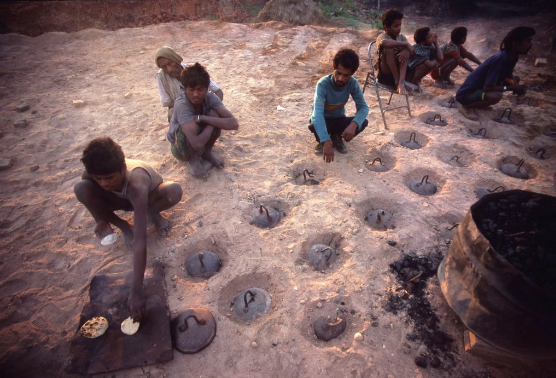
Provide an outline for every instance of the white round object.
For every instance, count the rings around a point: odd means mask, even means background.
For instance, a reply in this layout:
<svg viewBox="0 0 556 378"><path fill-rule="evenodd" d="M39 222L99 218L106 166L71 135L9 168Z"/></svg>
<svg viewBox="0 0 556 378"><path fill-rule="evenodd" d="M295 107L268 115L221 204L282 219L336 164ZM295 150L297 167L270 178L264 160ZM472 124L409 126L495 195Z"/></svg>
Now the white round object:
<svg viewBox="0 0 556 378"><path fill-rule="evenodd" d="M89 320L80 328L80 332L84 337L89 338L95 338L100 336L105 333L109 326L107 319L103 317L94 317Z"/></svg>
<svg viewBox="0 0 556 378"><path fill-rule="evenodd" d="M134 320L130 317L126 319L121 323L121 330L124 334L131 335L135 334L138 330L140 325L140 322L134 322Z"/></svg>
<svg viewBox="0 0 556 378"><path fill-rule="evenodd" d="M101 239L101 244L104 245L110 245L116 242L118 238L117 235L118 234L113 233L111 234L110 234Z"/></svg>

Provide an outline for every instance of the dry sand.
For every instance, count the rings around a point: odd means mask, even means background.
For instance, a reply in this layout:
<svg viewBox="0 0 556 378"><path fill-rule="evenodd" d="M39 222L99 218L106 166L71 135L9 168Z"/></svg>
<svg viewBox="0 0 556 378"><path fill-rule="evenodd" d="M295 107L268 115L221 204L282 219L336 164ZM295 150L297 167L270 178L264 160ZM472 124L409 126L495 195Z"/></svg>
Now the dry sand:
<svg viewBox="0 0 556 378"><path fill-rule="evenodd" d="M412 251L422 257L437 251L444 254L454 233L444 228L460 221L476 198L475 187L496 184L554 195L556 140L542 135L542 131L555 124L555 86L548 85L549 91L529 93L539 106L512 106L510 94L477 122L468 121L457 111L439 107L438 101L456 92L432 87L430 79L424 79L424 94L411 98L413 118L398 110L387 115L390 129L384 131L373 88L365 94L370 107L368 130L348 144L349 152L328 165L313 153L313 135L306 129L317 79L331 72L331 56L344 45L356 49L363 61L356 76L362 84L367 71L366 45L379 34L376 30L358 31L338 28L292 27L277 23L244 25L211 21L184 22L115 31L85 30L75 33L48 33L35 38L12 34L0 36L0 105L1 123L0 158L14 158L13 168L1 172L0 197L0 376L19 377L63 377L71 339L78 325L81 309L88 300L88 285L95 274L129 272L132 255L121 238L114 245L103 247L93 234L94 220L74 197L73 187L79 180L83 168L79 160L82 149L94 137L109 136L121 144L127 156L151 162L165 179L180 182L185 192L181 203L166 213L174 226L169 236L162 237L149 225L148 261L158 260L165 264L168 302L172 318L191 306L208 308L218 322L218 333L211 346L195 356L175 352L173 362L102 375L113 377L178 377L182 376L207 377L540 377L553 375L553 370L516 371L491 367L463 351L463 327L444 300L435 277L430 279L426 295L441 320L440 328L453 337L454 367L443 370L417 368L413 359L428 350L423 344L406 340L413 327L404 310L394 314L384 310L386 294L397 284L388 265ZM165 110L160 106L155 79L154 51L162 45L171 45L189 61L201 61L224 92L226 105L241 123L238 132L225 132L214 150L226 160L225 170L211 170L207 180L193 179L185 165L172 157L166 137ZM530 56L519 61L516 71L526 83L539 84L545 80L537 74L554 74L554 58L550 67L534 68L534 56L545 52L549 15L525 19L475 20L466 23L470 30L467 47L483 60L496 51L496 45L511 27L527 23L540 31ZM271 312L249 325L239 324L228 316L232 296L251 285L265 288L273 295ZM347 304L350 324L343 336L328 343L316 341L309 328L319 302L335 307L340 300ZM220 252L225 264L219 273L206 281L190 279L184 269L186 257L204 248ZM315 242L332 242L342 254L327 273L313 271L304 260L309 246ZM252 210L260 203L273 205L286 214L278 228L261 230L249 224ZM510 156L524 158L537 174L527 181L507 177L497 169L501 161ZM393 212L395 229L374 232L362 218L369 210L379 208ZM407 189L407 182L426 173L438 186L438 194L422 197ZM433 24L443 42L454 25L409 17L403 32L410 36L418 25ZM370 172L365 165L376 156L372 149L379 150L393 168L385 173ZM416 131L427 146L418 150L405 149L399 143L409 131ZM506 126L489 120L510 105L519 126ZM317 186L298 185L298 175L306 168L314 171L322 183ZM447 128L428 126L421 121L430 112L441 113L448 122ZM549 160L532 159L525 148L531 146L546 147ZM486 127L494 139L475 139L467 131ZM444 162L454 153L462 154L466 167L454 167ZM13 128L12 123L23 117L30 123L26 128ZM457 69L453 76L460 85L467 72ZM25 101L31 109L19 114L14 108ZM495 43L482 42L487 27ZM362 332L364 341L353 341L355 332ZM74 107L73 100L83 100L84 107ZM121 213L131 221L133 213Z"/></svg>

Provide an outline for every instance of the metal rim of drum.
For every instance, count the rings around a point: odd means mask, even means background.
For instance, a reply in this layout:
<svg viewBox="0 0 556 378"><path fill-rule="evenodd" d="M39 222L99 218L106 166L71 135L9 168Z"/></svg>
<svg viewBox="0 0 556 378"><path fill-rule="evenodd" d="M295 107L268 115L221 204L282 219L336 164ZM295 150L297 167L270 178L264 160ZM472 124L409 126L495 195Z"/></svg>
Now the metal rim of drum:
<svg viewBox="0 0 556 378"><path fill-rule="evenodd" d="M269 294L266 290L258 288L251 288L244 291L234 299L233 304L234 313L241 321L251 321L261 317L269 311L271 306L271 298ZM247 306L247 311L245 310Z"/></svg>
<svg viewBox="0 0 556 378"><path fill-rule="evenodd" d="M322 316L316 319L313 323L313 330L315 335L318 339L326 342L338 337L344 332L347 327L347 321L344 315L336 315L336 321L333 323L329 317Z"/></svg>
<svg viewBox="0 0 556 378"><path fill-rule="evenodd" d="M208 278L215 274L220 269L221 265L221 260L217 254L211 251L205 251L201 252L198 252L194 254L187 260L186 265L186 269L189 275L193 277L199 277Z"/></svg>
<svg viewBox="0 0 556 378"><path fill-rule="evenodd" d="M280 212L272 207L266 207L260 204L260 207L255 211L255 215L253 217L253 222L257 227L267 229L275 227L279 222L281 218Z"/></svg>
<svg viewBox="0 0 556 378"><path fill-rule="evenodd" d="M324 270L330 267L337 259L338 251L325 244L315 244L310 247L310 251L308 257L309 263L315 270L320 271Z"/></svg>
<svg viewBox="0 0 556 378"><path fill-rule="evenodd" d="M202 308L193 308L185 311L171 322L171 333L175 349L185 354L194 354L206 348L213 340L216 334L216 322L210 311Z"/></svg>
<svg viewBox="0 0 556 378"><path fill-rule="evenodd" d="M421 195L428 196L435 194L437 191L437 186L432 182L428 181L422 184L421 183L423 179L418 178L414 178L409 184L409 188L414 192ZM432 192L430 191L433 190Z"/></svg>

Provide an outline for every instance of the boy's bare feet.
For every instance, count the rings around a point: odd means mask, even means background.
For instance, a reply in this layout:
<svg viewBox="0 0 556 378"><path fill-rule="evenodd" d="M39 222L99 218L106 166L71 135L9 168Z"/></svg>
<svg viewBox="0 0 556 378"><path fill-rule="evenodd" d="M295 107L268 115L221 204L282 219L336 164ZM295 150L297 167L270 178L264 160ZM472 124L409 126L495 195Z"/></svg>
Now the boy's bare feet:
<svg viewBox="0 0 556 378"><path fill-rule="evenodd" d="M158 230L160 235L164 236L168 234L171 227L170 222L159 213L158 212L154 212L150 213L149 211L149 216L157 229Z"/></svg>
<svg viewBox="0 0 556 378"><path fill-rule="evenodd" d="M207 173L204 168L201 161L197 156L196 158L192 158L189 160L189 164L191 168L192 172L193 175L198 178L203 178L207 177Z"/></svg>
<svg viewBox="0 0 556 378"><path fill-rule="evenodd" d="M407 92L405 85L401 85L403 86L398 86L397 90L398 94L402 95L406 95L408 94L408 90Z"/></svg>
<svg viewBox="0 0 556 378"><path fill-rule="evenodd" d="M436 80L435 81L434 86L443 89L447 89L447 86L443 79L438 79Z"/></svg>
<svg viewBox="0 0 556 378"><path fill-rule="evenodd" d="M206 152L201 155L201 156L204 160L209 161L215 167L219 169L221 169L225 166L221 158L211 152Z"/></svg>
<svg viewBox="0 0 556 378"><path fill-rule="evenodd" d="M458 104L458 109L461 114L466 118L473 121L479 121L479 117L475 112L473 108L469 108L464 106L460 104Z"/></svg>
<svg viewBox="0 0 556 378"><path fill-rule="evenodd" d="M446 84L450 86L454 86L455 84L455 83L449 76L445 81Z"/></svg>

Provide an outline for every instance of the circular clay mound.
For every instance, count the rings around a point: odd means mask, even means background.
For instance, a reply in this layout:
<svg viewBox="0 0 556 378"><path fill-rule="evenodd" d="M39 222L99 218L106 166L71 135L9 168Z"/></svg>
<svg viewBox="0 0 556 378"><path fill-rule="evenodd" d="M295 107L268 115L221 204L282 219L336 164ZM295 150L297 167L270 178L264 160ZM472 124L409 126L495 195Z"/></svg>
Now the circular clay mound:
<svg viewBox="0 0 556 378"><path fill-rule="evenodd" d="M537 175L537 170L529 163L525 163L524 159L520 159L515 156L511 156L503 159L498 163L498 167L500 171L509 176L520 179L526 180L535 178Z"/></svg>
<svg viewBox="0 0 556 378"><path fill-rule="evenodd" d="M457 145L453 145L441 149L437 155L440 160L445 163L455 167L467 167L471 165L475 160L476 156L470 151L466 148L462 146Z"/></svg>
<svg viewBox="0 0 556 378"><path fill-rule="evenodd" d="M292 170L293 182L297 185L304 185L311 186L318 185L324 180L325 176L324 172L321 169L312 167L310 163L305 163L307 164L299 165Z"/></svg>
<svg viewBox="0 0 556 378"><path fill-rule="evenodd" d="M345 330L347 326L346 315L341 314L332 317L328 316L321 316L316 319L313 323L313 329L316 337L320 340L327 342L331 340L340 336Z"/></svg>
<svg viewBox="0 0 556 378"><path fill-rule="evenodd" d="M245 290L233 300L233 308L236 318L244 322L249 322L263 316L270 310L271 304L271 298L269 294L266 290L258 288L252 288Z"/></svg>
<svg viewBox="0 0 556 378"><path fill-rule="evenodd" d="M552 149L551 149L540 147L531 146L527 148L527 150L530 156L536 159L541 160L548 159L549 157L554 155Z"/></svg>
<svg viewBox="0 0 556 378"><path fill-rule="evenodd" d="M415 131L401 131L396 133L394 137L397 142L401 145L407 148L412 150L419 149L425 147L428 143L429 139L425 135Z"/></svg>
<svg viewBox="0 0 556 378"><path fill-rule="evenodd" d="M435 194L437 191L437 185L429 179L429 175L426 175L421 178L415 178L410 181L408 185L409 189L418 194L425 196L429 196Z"/></svg>
<svg viewBox="0 0 556 378"><path fill-rule="evenodd" d="M394 168L396 164L396 160L394 156L388 152L384 151L383 152L384 148L380 151L375 148L373 148L370 153L365 156L365 166L371 171L380 173L388 171Z"/></svg>
<svg viewBox="0 0 556 378"><path fill-rule="evenodd" d="M226 246L229 242L228 237L215 234L205 239L187 238L183 250L178 257L181 262L179 268L178 272L185 270L188 274L184 275L183 279L192 282L201 282L213 276L216 272L220 272L227 264L229 258L226 250ZM202 272L199 256L203 252L203 262L205 266L206 272Z"/></svg>
<svg viewBox="0 0 556 378"><path fill-rule="evenodd" d="M469 136L480 139L498 139L502 137L503 133L499 128L495 127L476 127L474 128L468 128L467 131L469 135Z"/></svg>
<svg viewBox="0 0 556 378"><path fill-rule="evenodd" d="M504 186L502 185L493 186L491 185L493 187L481 186L477 187L475 191L477 198L481 198L485 196L486 195L498 192L501 192L506 190Z"/></svg>
<svg viewBox="0 0 556 378"><path fill-rule="evenodd" d="M269 229L277 226L280 221L282 217L281 212L277 209L270 206L266 206L261 204L257 208L252 211L252 220L250 223L260 228Z"/></svg>
<svg viewBox="0 0 556 378"><path fill-rule="evenodd" d="M446 126L448 123L444 116L438 113L432 112L425 112L419 116L420 120L424 123L431 126L442 127Z"/></svg>
<svg viewBox="0 0 556 378"><path fill-rule="evenodd" d="M315 244L311 246L308 256L309 264L317 271L323 271L330 267L336 260L340 252L327 245L323 244Z"/></svg>
<svg viewBox="0 0 556 378"><path fill-rule="evenodd" d="M386 230L395 228L393 214L388 211L381 209L373 209L368 212L364 217L364 219L373 230L382 231L386 231Z"/></svg>
<svg viewBox="0 0 556 378"><path fill-rule="evenodd" d="M444 108L455 109L457 109L457 103L454 97L455 96L450 96L450 97L443 99L438 102L438 104Z"/></svg>
<svg viewBox="0 0 556 378"><path fill-rule="evenodd" d="M198 252L194 254L187 260L186 265L186 269L189 275L193 277L199 277L208 278L215 274L220 268L222 264L220 259L218 255L211 251L206 250L202 252Z"/></svg>
<svg viewBox="0 0 556 378"><path fill-rule="evenodd" d="M171 334L175 348L179 351L185 354L191 354L199 352L211 344L216 334L216 322L210 311L202 308L193 308L184 312L171 322Z"/></svg>

